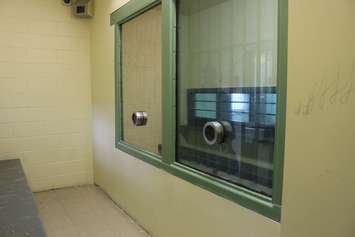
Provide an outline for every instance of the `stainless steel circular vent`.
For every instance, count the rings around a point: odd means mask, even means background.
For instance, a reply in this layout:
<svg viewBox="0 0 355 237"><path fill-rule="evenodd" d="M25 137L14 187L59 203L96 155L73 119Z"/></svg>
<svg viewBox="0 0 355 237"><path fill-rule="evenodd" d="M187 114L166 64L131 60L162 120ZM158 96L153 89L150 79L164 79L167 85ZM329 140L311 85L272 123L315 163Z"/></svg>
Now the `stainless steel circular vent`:
<svg viewBox="0 0 355 237"><path fill-rule="evenodd" d="M132 121L135 126L145 126L147 124L148 116L146 112L142 111L137 111L132 114Z"/></svg>
<svg viewBox="0 0 355 237"><path fill-rule="evenodd" d="M206 143L210 145L220 144L224 142L225 138L232 132L232 127L230 123L226 121L212 121L206 123L203 128L203 136Z"/></svg>
<svg viewBox="0 0 355 237"><path fill-rule="evenodd" d="M223 124L217 121L211 121L213 122L208 122L204 125L203 130L203 136L206 143L210 145L220 144L223 143L224 138L225 134Z"/></svg>

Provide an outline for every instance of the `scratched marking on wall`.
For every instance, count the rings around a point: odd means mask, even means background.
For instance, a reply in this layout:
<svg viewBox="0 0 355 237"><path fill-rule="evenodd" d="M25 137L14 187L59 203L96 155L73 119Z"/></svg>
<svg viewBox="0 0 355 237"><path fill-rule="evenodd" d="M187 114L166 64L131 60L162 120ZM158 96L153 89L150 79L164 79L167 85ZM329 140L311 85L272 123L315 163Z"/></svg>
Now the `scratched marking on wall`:
<svg viewBox="0 0 355 237"><path fill-rule="evenodd" d="M307 97L300 101L296 109L295 113L296 115L305 116L312 114L315 110L324 111L328 106L334 105L347 104L351 100L352 96L355 92L355 84L354 82L355 78L354 69L355 63L352 63L350 72L344 73L343 67L338 66L334 76L333 77L325 78L316 83L315 83Z"/></svg>

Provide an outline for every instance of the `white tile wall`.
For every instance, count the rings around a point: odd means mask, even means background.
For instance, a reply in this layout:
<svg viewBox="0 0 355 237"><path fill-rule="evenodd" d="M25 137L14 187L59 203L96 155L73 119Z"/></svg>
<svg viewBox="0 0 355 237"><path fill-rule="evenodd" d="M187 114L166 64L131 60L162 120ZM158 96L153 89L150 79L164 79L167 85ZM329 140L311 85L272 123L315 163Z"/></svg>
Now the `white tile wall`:
<svg viewBox="0 0 355 237"><path fill-rule="evenodd" d="M90 44L90 20L78 19L71 16L71 9L63 6L60 0L13 0L9 1L0 1L0 159L21 158L31 186L34 191L73 185L92 183L91 120Z"/></svg>

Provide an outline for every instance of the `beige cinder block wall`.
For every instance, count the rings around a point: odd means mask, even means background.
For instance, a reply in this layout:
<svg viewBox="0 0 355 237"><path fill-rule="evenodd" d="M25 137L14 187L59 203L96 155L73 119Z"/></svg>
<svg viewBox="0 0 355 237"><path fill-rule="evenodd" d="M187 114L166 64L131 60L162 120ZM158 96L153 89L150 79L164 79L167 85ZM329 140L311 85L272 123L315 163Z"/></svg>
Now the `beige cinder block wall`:
<svg viewBox="0 0 355 237"><path fill-rule="evenodd" d="M355 79L353 74L355 50L355 29L352 24L355 20L355 2L351 0L334 1L330 0L289 0L289 63L286 153L282 219L281 224L275 222L168 174L115 149L114 144L114 99L113 28L109 26L109 14L127 1L119 0L102 0L97 6L96 16L92 27L92 39L94 134L95 181L109 193L113 199L125 209L156 237L213 237L245 236L256 237L353 237L355 232L353 225L355 221L355 192L352 183L355 177L355 152L352 148L355 137L355 129L352 123L355 117L355 97L353 83Z"/></svg>
<svg viewBox="0 0 355 237"><path fill-rule="evenodd" d="M354 187L355 173L355 151L354 147L355 135L355 26L355 1L349 0L340 0L336 1L328 0L291 0L289 5L289 65L286 143L285 175L283 200L284 204L281 231L282 237L355 237L355 191Z"/></svg>
<svg viewBox="0 0 355 237"><path fill-rule="evenodd" d="M90 65L90 21L77 19L71 16L71 9L63 6L60 0L0 0L0 159L21 158L31 186L34 191L89 183L93 183L91 140L91 98Z"/></svg>

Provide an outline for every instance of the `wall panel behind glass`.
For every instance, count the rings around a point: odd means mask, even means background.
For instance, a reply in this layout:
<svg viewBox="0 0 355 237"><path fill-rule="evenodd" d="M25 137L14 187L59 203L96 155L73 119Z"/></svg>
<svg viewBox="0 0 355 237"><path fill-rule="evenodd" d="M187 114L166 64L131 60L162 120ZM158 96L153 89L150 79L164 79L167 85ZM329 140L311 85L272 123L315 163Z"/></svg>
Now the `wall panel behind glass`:
<svg viewBox="0 0 355 237"><path fill-rule="evenodd" d="M177 99L178 103L177 148L177 161L190 167L269 196L272 194L272 184L276 111L277 61L277 26L278 0L179 0L177 4L178 12L177 56L178 66L177 70L178 80ZM211 142L219 133L221 128L223 133L221 141L215 143Z"/></svg>

